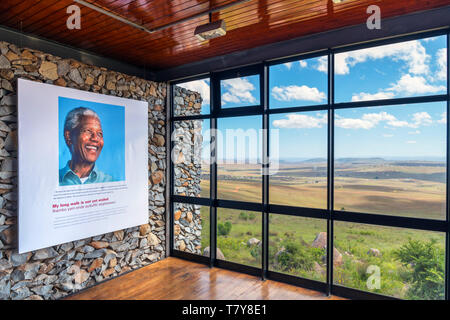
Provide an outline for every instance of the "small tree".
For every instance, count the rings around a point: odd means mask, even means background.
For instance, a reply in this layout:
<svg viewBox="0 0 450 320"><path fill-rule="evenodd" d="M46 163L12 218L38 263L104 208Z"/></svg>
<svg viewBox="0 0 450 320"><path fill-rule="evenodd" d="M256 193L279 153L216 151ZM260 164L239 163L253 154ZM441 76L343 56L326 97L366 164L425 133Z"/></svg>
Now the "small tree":
<svg viewBox="0 0 450 320"><path fill-rule="evenodd" d="M395 256L401 261L404 266L412 268L412 272L408 279L412 284L407 293L408 297L412 299L422 299L433 300L444 299L445 271L445 254L444 250L437 247L434 239L428 242L410 239L408 243L405 244L397 250L394 251Z"/></svg>
<svg viewBox="0 0 450 320"><path fill-rule="evenodd" d="M227 221L224 224L220 223L218 223L218 230L219 236L226 236L230 233L232 225L231 222Z"/></svg>

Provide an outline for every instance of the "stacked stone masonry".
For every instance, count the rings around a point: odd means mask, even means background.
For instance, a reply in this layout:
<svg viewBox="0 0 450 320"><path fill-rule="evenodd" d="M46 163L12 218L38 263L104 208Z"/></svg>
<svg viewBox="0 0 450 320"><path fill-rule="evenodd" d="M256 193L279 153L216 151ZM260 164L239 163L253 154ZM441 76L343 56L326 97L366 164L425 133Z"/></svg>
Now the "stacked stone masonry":
<svg viewBox="0 0 450 320"><path fill-rule="evenodd" d="M165 258L165 182L166 165L165 128L166 112L165 104L166 94L166 84L148 81L98 67L88 65L69 59L64 59L34 50L22 48L0 41L0 233L0 299L57 299L91 286L110 278ZM25 79L93 92L144 101L148 101L149 135L149 213L148 224L56 246L24 254L17 254L17 118L16 91L18 78Z"/></svg>
<svg viewBox="0 0 450 320"><path fill-rule="evenodd" d="M174 163L174 194L177 195L193 197L199 197L201 192L200 181L201 183L201 159L203 138L202 133L202 125L204 120L188 120L174 122L174 131L172 137L174 144L174 148L172 154L172 159ZM202 236L202 227L201 206L197 205L178 203L174 203L174 248L178 250L198 254L202 254L202 248L201 244ZM202 98L199 93L188 90L175 85L174 92L174 112L176 116L198 115L201 111Z"/></svg>

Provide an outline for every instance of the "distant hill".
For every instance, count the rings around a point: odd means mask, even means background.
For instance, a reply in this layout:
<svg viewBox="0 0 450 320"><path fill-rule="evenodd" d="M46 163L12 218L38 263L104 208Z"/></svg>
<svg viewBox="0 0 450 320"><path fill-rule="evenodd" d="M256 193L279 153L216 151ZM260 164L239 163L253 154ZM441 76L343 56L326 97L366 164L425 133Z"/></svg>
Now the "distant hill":
<svg viewBox="0 0 450 320"><path fill-rule="evenodd" d="M378 158L372 157L374 158L340 158L336 159L336 162L345 163L377 163L389 161L382 158ZM322 158L318 157L320 158L312 158L308 159L302 158L297 158L283 159L278 162L283 163L312 163L327 162L327 158Z"/></svg>
<svg viewBox="0 0 450 320"><path fill-rule="evenodd" d="M350 163L348 162L355 163L379 163L388 161L382 158L374 157L370 158L340 158L336 159L336 162L345 163Z"/></svg>

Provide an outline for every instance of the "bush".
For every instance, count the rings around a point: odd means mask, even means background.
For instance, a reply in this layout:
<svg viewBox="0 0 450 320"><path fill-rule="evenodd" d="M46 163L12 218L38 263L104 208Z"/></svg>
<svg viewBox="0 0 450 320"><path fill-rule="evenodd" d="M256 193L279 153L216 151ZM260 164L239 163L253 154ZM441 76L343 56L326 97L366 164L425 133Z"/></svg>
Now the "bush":
<svg viewBox="0 0 450 320"><path fill-rule="evenodd" d="M314 266L314 262L320 261L320 260L324 253L323 249L314 248L305 246L291 241L287 241L284 243L285 251L279 253L278 258L278 262L283 270L287 270L300 269L307 271L311 271Z"/></svg>
<svg viewBox="0 0 450 320"><path fill-rule="evenodd" d="M445 271L445 253L443 249L437 247L435 239L428 242L417 240L411 240L398 249L393 252L399 261L406 267L412 268L412 273L406 276L411 285L407 292L407 296L411 299L422 299L433 300L444 299Z"/></svg>
<svg viewBox="0 0 450 320"><path fill-rule="evenodd" d="M240 212L239 217L240 220L247 220L248 218L248 216L246 212Z"/></svg>
<svg viewBox="0 0 450 320"><path fill-rule="evenodd" d="M257 262L260 262L261 256L261 247L257 246L253 246L250 251L251 256L255 258Z"/></svg>
<svg viewBox="0 0 450 320"><path fill-rule="evenodd" d="M231 222L227 221L224 224L220 223L218 223L218 232L219 236L226 236L230 233L232 225Z"/></svg>
<svg viewBox="0 0 450 320"><path fill-rule="evenodd" d="M256 216L255 217L255 213L251 212L250 214L249 212L248 219L250 220L254 220Z"/></svg>

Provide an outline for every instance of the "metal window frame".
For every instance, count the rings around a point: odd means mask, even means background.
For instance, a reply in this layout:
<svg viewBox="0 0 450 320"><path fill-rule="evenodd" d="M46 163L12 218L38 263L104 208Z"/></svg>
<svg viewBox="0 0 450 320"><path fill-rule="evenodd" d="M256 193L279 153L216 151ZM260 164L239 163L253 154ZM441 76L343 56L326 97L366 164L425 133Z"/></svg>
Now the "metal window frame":
<svg viewBox="0 0 450 320"><path fill-rule="evenodd" d="M450 251L450 129L450 28L442 30L429 31L393 38L378 40L367 43L326 49L309 54L303 54L282 59L266 61L257 65L218 72L213 72L169 83L171 95L173 99L173 88L177 84L210 77L211 103L211 110L209 114L190 116L175 116L171 107L171 131L175 121L202 119L211 119L210 129L217 129L217 119L221 118L247 116L261 116L262 126L264 130L262 164L262 169L267 169L270 151L270 130L269 121L270 115L291 112L324 111L328 112L327 139L327 209L319 209L270 204L269 194L270 178L266 173L262 178L262 195L261 202L257 203L220 199L217 198L217 166L215 161L217 141L211 136L210 198L197 198L174 195L172 182L170 201L172 202L171 223L170 227L173 231L173 202L210 206L210 237L211 257L205 257L173 249L173 239L171 239L171 255L217 267L262 277L261 280L270 279L319 291L327 295L333 294L354 299L396 299L396 298L356 289L335 284L333 280L333 263L334 221L338 221L440 232L445 234L446 243L445 252L446 263L445 268L445 299L449 301ZM334 111L341 109L389 106L423 103L429 102L447 102L446 185L446 220L405 217L396 215L340 211L334 209ZM368 101L335 103L334 98L334 56L339 53L426 38L434 36L446 36L447 50L447 94ZM321 219L327 221L327 271L326 282L316 281L269 270L268 260L269 214L277 214ZM277 64L328 55L328 104L270 109L269 100L269 67ZM216 259L216 248L217 208L227 208L257 211L262 213L262 264L261 269ZM260 106L220 109L220 80L249 73L255 74L255 69L260 74ZM171 172L173 172L173 162L171 162Z"/></svg>

